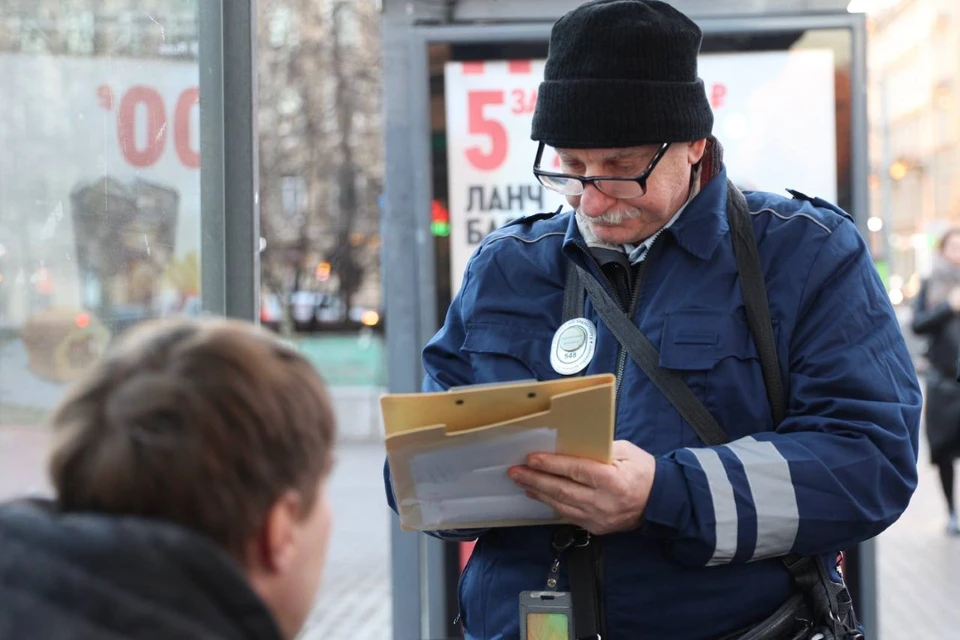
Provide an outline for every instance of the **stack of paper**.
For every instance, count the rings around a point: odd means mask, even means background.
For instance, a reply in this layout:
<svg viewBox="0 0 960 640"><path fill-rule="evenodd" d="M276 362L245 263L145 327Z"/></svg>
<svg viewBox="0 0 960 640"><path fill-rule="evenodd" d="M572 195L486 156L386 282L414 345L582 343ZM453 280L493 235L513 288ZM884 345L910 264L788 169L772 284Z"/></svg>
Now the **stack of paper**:
<svg viewBox="0 0 960 640"><path fill-rule="evenodd" d="M542 503L528 498L506 475L511 466L525 464L528 455L537 452L558 453L609 462L614 430L614 376L606 374L541 382L528 382L455 388L449 392L387 395L381 398L388 458L403 529L436 530L530 525L560 522L554 511Z"/></svg>

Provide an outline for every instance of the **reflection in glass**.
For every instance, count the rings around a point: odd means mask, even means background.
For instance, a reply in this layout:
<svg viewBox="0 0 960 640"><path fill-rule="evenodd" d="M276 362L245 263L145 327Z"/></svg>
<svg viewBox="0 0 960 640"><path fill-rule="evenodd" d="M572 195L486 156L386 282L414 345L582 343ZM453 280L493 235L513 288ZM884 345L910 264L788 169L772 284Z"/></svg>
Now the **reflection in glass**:
<svg viewBox="0 0 960 640"><path fill-rule="evenodd" d="M143 319L198 312L200 224L199 134L196 0L105 0L84 4L51 0L0 4L0 147L8 151L0 159L0 498L42 486L43 416L92 362L96 361L116 336ZM16 454L19 468L5 458Z"/></svg>

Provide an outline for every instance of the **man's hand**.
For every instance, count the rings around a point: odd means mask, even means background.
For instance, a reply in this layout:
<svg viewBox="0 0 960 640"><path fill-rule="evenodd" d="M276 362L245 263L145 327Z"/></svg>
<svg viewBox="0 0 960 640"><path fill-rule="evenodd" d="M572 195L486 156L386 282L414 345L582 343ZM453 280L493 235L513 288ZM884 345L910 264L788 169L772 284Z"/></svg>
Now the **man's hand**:
<svg viewBox="0 0 960 640"><path fill-rule="evenodd" d="M612 450L612 463L608 465L590 460L567 456L537 453L528 457L527 466L512 467L507 474L531 497L551 506L560 516L596 535L606 534L635 529L639 526L651 491L655 470L655 459L649 453L627 441L615 441Z"/></svg>

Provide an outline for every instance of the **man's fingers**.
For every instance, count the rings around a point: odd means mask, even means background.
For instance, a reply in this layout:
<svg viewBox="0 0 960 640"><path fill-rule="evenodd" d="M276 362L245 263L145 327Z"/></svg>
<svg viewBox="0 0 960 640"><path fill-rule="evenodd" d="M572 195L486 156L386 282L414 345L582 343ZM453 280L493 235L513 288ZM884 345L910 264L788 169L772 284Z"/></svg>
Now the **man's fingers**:
<svg viewBox="0 0 960 640"><path fill-rule="evenodd" d="M527 497L541 502L552 508L557 514L560 517L573 522L575 524L586 520L586 515L582 509L576 506L560 502L549 495L530 490L526 490Z"/></svg>
<svg viewBox="0 0 960 640"><path fill-rule="evenodd" d="M606 473L609 473L609 466L595 461L582 458L551 454L532 454L528 460L528 464L532 469L553 475L568 478L582 485L593 488L600 486Z"/></svg>
<svg viewBox="0 0 960 640"><path fill-rule="evenodd" d="M511 476L517 484L526 490L530 490L535 493L548 496L558 503L578 506L591 504L594 499L594 493L591 489L567 478L520 467L514 470Z"/></svg>

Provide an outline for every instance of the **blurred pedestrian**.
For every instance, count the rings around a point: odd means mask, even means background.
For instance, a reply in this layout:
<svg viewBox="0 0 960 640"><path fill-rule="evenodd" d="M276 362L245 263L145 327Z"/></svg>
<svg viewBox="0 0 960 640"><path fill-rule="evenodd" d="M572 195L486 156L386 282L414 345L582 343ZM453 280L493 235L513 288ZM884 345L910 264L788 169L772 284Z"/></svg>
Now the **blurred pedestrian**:
<svg viewBox="0 0 960 640"><path fill-rule="evenodd" d="M958 352L960 348L960 227L947 231L942 237L932 274L923 284L915 302L912 328L915 333L928 338L926 356L929 365L926 372L927 389L924 409L926 434L929 446L931 461L938 469L948 511L947 533L960 536L954 493L954 461L960 454L960 385L956 378Z"/></svg>

